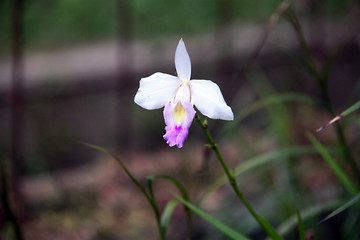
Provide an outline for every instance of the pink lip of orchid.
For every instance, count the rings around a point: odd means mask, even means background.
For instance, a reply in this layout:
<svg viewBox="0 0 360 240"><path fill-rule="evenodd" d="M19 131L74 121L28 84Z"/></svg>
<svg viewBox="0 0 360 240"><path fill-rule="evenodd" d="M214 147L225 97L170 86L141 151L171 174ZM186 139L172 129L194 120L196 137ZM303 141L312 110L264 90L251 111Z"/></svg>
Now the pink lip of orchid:
<svg viewBox="0 0 360 240"><path fill-rule="evenodd" d="M195 115L194 105L204 115L212 119L233 120L234 116L231 108L227 105L217 84L209 80L190 80L191 74L191 61L182 38L178 44L175 54L175 65L178 76L174 76L167 74L158 72L140 80L140 86L134 98L135 103L144 108L150 110L158 109L164 107L163 113L166 126L165 128L166 132L163 137L171 147L175 145L181 149L188 135L188 131Z"/></svg>

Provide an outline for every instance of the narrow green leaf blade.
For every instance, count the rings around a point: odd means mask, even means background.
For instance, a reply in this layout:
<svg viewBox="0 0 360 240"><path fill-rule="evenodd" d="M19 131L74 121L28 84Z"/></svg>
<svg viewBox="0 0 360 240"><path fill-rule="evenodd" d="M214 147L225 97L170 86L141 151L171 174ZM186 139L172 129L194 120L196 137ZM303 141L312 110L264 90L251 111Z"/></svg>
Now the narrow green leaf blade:
<svg viewBox="0 0 360 240"><path fill-rule="evenodd" d="M207 221L227 236L231 238L231 239L242 240L248 240L250 239L246 237L240 233L234 230L220 221L211 216L203 211L197 207L179 196L175 194L173 194L177 200L184 204L186 206L205 220Z"/></svg>
<svg viewBox="0 0 360 240"><path fill-rule="evenodd" d="M360 108L360 100L354 104L347 109L340 114L343 116L343 117L348 115L357 110Z"/></svg>
<svg viewBox="0 0 360 240"><path fill-rule="evenodd" d="M174 210L179 203L179 201L175 199L171 199L166 205L163 211L161 218L161 227L164 229L168 229L168 226L172 215Z"/></svg>
<svg viewBox="0 0 360 240"><path fill-rule="evenodd" d="M357 102L344 111L339 115L336 116L328 122L316 130L317 132L321 131L330 125L336 122L346 116L359 109L360 107L360 101Z"/></svg>
<svg viewBox="0 0 360 240"><path fill-rule="evenodd" d="M181 193L183 197L187 200L189 200L188 194L186 190L179 181L178 181L174 178L170 176L166 175L153 175L148 177L148 178L155 179L155 178L164 179L169 181L173 183L178 189Z"/></svg>
<svg viewBox="0 0 360 240"><path fill-rule="evenodd" d="M226 124L224 126L221 130L219 134L221 136L223 136L230 132L236 126L244 119L254 113L262 109L274 104L288 102L302 102L310 104L314 104L314 101L309 97L305 95L296 93L287 93L283 94L278 94L270 96L264 97L257 101L244 107L240 112L236 113L234 120L229 122Z"/></svg>
<svg viewBox="0 0 360 240"><path fill-rule="evenodd" d="M107 154L116 160L128 176L132 181L139 189L144 195L153 208L154 208L153 202L151 198L144 188L139 182L131 173L125 165L121 160L121 159L114 154L104 148L101 147L96 145L78 141L75 141L78 143L82 145L99 151L103 152Z"/></svg>
<svg viewBox="0 0 360 240"><path fill-rule="evenodd" d="M154 176L152 175L150 176L149 176L146 178L147 184L149 190L150 196L153 198L151 199L155 199L153 191L153 184Z"/></svg>
<svg viewBox="0 0 360 240"><path fill-rule="evenodd" d="M298 222L299 238L301 240L306 240L305 234L305 230L302 218L299 210L296 211Z"/></svg>
<svg viewBox="0 0 360 240"><path fill-rule="evenodd" d="M335 201L324 204L321 204L309 207L301 211L301 215L303 220L306 220L316 216L320 214L330 210L337 206L339 206L340 202L340 201L337 200ZM297 217L298 216L294 215L289 218L283 222L277 227L277 231L278 231L280 235L284 236L290 232L296 227L298 223Z"/></svg>
<svg viewBox="0 0 360 240"><path fill-rule="evenodd" d="M283 240L283 239L271 224L263 218L259 216L258 217L259 223L260 223L262 227L273 240Z"/></svg>
<svg viewBox="0 0 360 240"><path fill-rule="evenodd" d="M103 152L109 155L116 160L128 176L143 194L151 206L155 214L156 219L161 239L165 239L164 231L161 227L159 210L151 189L150 188L151 192L150 195L146 190L140 183L131 173L119 157L107 150L99 146L83 142L77 141L76 142L84 146ZM148 184L152 185L153 184L148 181ZM150 180L150 182L152 182L152 180Z"/></svg>
<svg viewBox="0 0 360 240"><path fill-rule="evenodd" d="M301 146L296 146L287 148L268 153L253 157L236 166L235 168L234 175L238 176L257 167L264 165L272 161L275 161L281 159L291 159L288 157L294 156L315 153L316 151L315 147ZM214 182L205 192L202 196L199 201L202 201L208 197L218 189L222 186L228 182L226 175L223 175Z"/></svg>
<svg viewBox="0 0 360 240"><path fill-rule="evenodd" d="M150 194L154 200L154 201L156 205L155 197L153 191L153 183L154 179L164 179L169 181L175 185L180 192L182 196L186 201L190 201L189 196L186 190L179 181L178 182L175 178L165 175L152 175L147 177L148 189L149 187ZM187 207L185 205L185 211L187 219L188 233L188 239L192 238L191 237L192 227L192 217L191 210ZM162 225L162 227L166 227L165 230L167 229L167 225ZM168 209L169 212L172 209ZM163 215L165 214L169 214L167 213L163 213ZM164 211L167 210L166 208Z"/></svg>
<svg viewBox="0 0 360 240"><path fill-rule="evenodd" d="M327 150L323 146L313 135L309 133L308 136L309 139L320 154L329 165L335 174L347 189L352 195L356 195L359 191L353 183L348 177L345 173L335 161L331 156Z"/></svg>
<svg viewBox="0 0 360 240"><path fill-rule="evenodd" d="M360 193L357 194L357 195L350 200L346 202L346 203L342 205L332 212L330 214L320 221L320 223L321 223L333 217L347 209L359 201L360 201Z"/></svg>

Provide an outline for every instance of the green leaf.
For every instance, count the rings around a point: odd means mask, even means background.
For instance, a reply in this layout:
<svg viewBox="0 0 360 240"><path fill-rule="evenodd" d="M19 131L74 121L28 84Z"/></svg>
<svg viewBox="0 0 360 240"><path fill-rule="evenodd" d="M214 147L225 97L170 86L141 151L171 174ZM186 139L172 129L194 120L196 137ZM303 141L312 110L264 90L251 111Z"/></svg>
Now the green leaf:
<svg viewBox="0 0 360 240"><path fill-rule="evenodd" d="M75 141L78 143L85 146L105 153L109 155L116 160L128 176L132 181L144 195L151 206L155 214L155 216L157 223L160 236L161 239L165 239L165 235L163 230L161 227L159 210L155 200L151 188L151 192L149 195L145 189L139 182L131 173L124 164L119 157L107 150L99 146L83 142Z"/></svg>
<svg viewBox="0 0 360 240"><path fill-rule="evenodd" d="M332 212L330 214L320 221L320 223L321 223L333 217L347 209L356 203L360 200L360 193L357 194L357 195L350 200L346 202L346 203L342 205Z"/></svg>
<svg viewBox="0 0 360 240"><path fill-rule="evenodd" d="M238 176L257 167L264 165L272 161L278 160L291 159L288 157L293 156L315 153L316 151L314 147L298 146L287 148L276 151L251 158L236 166L234 170L234 176ZM213 193L222 186L228 182L227 176L225 174L217 179L205 192L199 200L199 201L203 201L205 199Z"/></svg>
<svg viewBox="0 0 360 240"><path fill-rule="evenodd" d="M164 229L168 229L168 226L173 212L176 207L179 203L179 201L175 199L171 199L166 205L163 211L161 218L161 227Z"/></svg>
<svg viewBox="0 0 360 240"><path fill-rule="evenodd" d="M270 222L268 222L263 218L259 216L258 216L257 220L260 220L260 223L263 228L272 239L277 240L283 240L283 239L279 234L274 228L273 226L268 223Z"/></svg>
<svg viewBox="0 0 360 240"><path fill-rule="evenodd" d="M360 101L357 102L341 113L341 114L343 117L348 115L357 110L360 108Z"/></svg>
<svg viewBox="0 0 360 240"><path fill-rule="evenodd" d="M360 107L360 101L357 102L344 111L339 115L336 116L328 122L321 127L316 130L317 132L321 131L330 125L344 117L359 109Z"/></svg>
<svg viewBox="0 0 360 240"><path fill-rule="evenodd" d="M147 177L147 182L150 193L151 196L154 201L155 205L156 204L155 195L154 197L153 188L153 183L154 179L158 178L159 179L164 179L169 181L173 183L181 193L182 197L186 200L189 201L189 196L186 190L182 185L182 184L175 179L175 178L165 175L152 175ZM189 208L185 207L186 217L187 215L188 235L188 239L190 239L192 230L192 217L191 212ZM172 211L171 207L175 207L177 205L173 206L174 203L170 203L169 209L164 208L166 209L163 211L170 211L168 212L163 212L161 219L165 218L169 217L169 221L172 213ZM168 221L166 225L163 225L163 220L162 220L161 221L161 225L163 229L167 230L167 227ZM169 216L165 216L164 217L164 213L165 215L170 214Z"/></svg>
<svg viewBox="0 0 360 240"><path fill-rule="evenodd" d="M148 179L156 179L154 178L164 179L169 181L173 183L178 189L181 193L183 197L187 200L189 199L188 194L186 190L179 181L178 181L174 178L170 176L166 175L151 175L153 176L149 176Z"/></svg>
<svg viewBox="0 0 360 240"><path fill-rule="evenodd" d="M305 230L302 218L299 210L296 211L298 222L299 238L301 240L306 240L305 234Z"/></svg>
<svg viewBox="0 0 360 240"><path fill-rule="evenodd" d="M340 204L340 201L336 200L337 201L329 202L331 203L320 204L301 210L301 214L303 221L309 219L318 215L324 212L326 212L332 209ZM284 236L293 230L298 224L298 222L297 215L295 214L282 223L277 227L278 233L283 236Z"/></svg>
<svg viewBox="0 0 360 240"><path fill-rule="evenodd" d="M267 104L266 109L269 115L271 122L271 129L278 140L280 145L283 146L289 145L292 139L291 134L292 132L288 130L291 128L290 119L290 115L287 110L285 105L273 87L271 83L264 72L260 69L251 71L247 74L248 78L254 89L261 98L261 100L265 99L271 102L272 100L277 102L277 104ZM299 94L295 94L291 93L287 96L302 96ZM307 95L304 99L308 99ZM265 98L272 97L269 99Z"/></svg>
<svg viewBox="0 0 360 240"><path fill-rule="evenodd" d="M82 145L99 151L103 152L107 154L117 161L122 168L129 177L134 183L141 191L145 196L148 200L149 202L153 202L152 201L149 195L146 191L145 189L130 172L125 165L121 160L121 159L114 154L107 150L99 146L83 142L75 141L78 143Z"/></svg>
<svg viewBox="0 0 360 240"><path fill-rule="evenodd" d="M271 105L274 104L285 102L303 102L311 104L314 104L314 101L309 97L305 95L296 93L286 93L284 94L278 94L271 96L264 97L257 101L244 107L241 111L236 114L233 121L231 121L224 125L224 128L220 131L219 136L223 136L230 132L244 119L257 111L258 111Z"/></svg>
<svg viewBox="0 0 360 240"><path fill-rule="evenodd" d="M153 191L153 184L154 176L148 176L146 180L147 182L147 184L151 198L154 199L155 199Z"/></svg>
<svg viewBox="0 0 360 240"><path fill-rule="evenodd" d="M221 222L203 211L197 207L179 196L175 194L173 194L177 200L184 204L186 206L205 220L207 221L227 236L233 239L240 240L250 240L242 234L238 232Z"/></svg>
<svg viewBox="0 0 360 240"><path fill-rule="evenodd" d="M309 133L307 136L314 146L318 151L320 154L328 164L335 174L339 179L342 183L352 195L356 195L359 192L357 188L342 169L340 167L325 148L323 146L313 135Z"/></svg>

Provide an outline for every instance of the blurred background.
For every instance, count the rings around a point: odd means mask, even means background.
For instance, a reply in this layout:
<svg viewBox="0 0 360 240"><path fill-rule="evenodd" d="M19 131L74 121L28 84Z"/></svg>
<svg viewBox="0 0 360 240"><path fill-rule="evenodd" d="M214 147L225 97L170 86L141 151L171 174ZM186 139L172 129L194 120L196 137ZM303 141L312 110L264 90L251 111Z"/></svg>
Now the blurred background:
<svg viewBox="0 0 360 240"><path fill-rule="evenodd" d="M198 125L193 123L183 149L169 148L162 136L165 132L162 110L148 111L136 105L133 101L140 79L156 72L175 74L174 55L179 39L183 37L192 62L192 79L211 79L219 85L227 102L231 106L236 117L234 122L209 120L209 127L231 168L260 156L266 156L275 151L298 148L294 153L278 157L274 160L242 174L238 179L239 185L255 208L274 225L278 226L300 209L318 205L325 209L305 222L310 239L359 239L360 213L352 214L344 213L338 218L317 226L318 221L333 209L339 201L350 197L326 163L314 150L306 135L322 125L357 101L360 95L360 29L359 0L290 0L290 8L278 0L109 0L105 1L93 0L1 0L0 5L0 155L6 171L12 206L22 228L24 239L158 239L154 217L149 205L114 160L104 154L76 143L82 141L105 147L120 156L139 181L145 184L147 175L166 174L177 178L187 189L193 202L209 213L253 239L263 239L265 235L227 185L204 198L204 193L223 174L215 157L204 146L207 142ZM355 113L342 121L345 138L355 161L359 165L359 114ZM322 143L336 152L336 156L353 178L357 174L341 158L338 128L331 126L315 135ZM193 239L227 239L207 222L194 216L193 227ZM169 239L186 239L186 221L183 209L178 207L173 216L169 231ZM5 210L0 210L0 239L14 239L11 224ZM155 191L160 207L171 199L171 184L159 181ZM312 57L315 68L326 75L326 87L322 89L307 62L309 53ZM291 22L291 14L296 15L309 51L304 51L298 29ZM287 234L289 239L295 239L296 227Z"/></svg>

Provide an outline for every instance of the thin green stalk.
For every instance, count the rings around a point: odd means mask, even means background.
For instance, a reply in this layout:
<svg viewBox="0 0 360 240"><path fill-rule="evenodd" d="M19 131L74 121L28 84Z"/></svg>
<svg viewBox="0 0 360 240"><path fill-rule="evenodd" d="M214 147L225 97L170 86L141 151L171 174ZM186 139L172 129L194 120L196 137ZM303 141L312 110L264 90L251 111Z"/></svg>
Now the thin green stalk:
<svg viewBox="0 0 360 240"><path fill-rule="evenodd" d="M307 134L308 138L324 159L329 165L332 170L339 179L344 185L344 187L348 189L349 192L353 195L357 194L359 191L340 166L339 166L326 149L312 134Z"/></svg>
<svg viewBox="0 0 360 240"><path fill-rule="evenodd" d="M155 194L154 196L153 189L153 185L154 179L164 179L169 181L173 183L180 192L182 196L186 201L190 202L190 199L188 194L186 190L179 181L178 182L175 178L165 175L152 175L147 177L147 180L148 186L150 193L150 197L151 195L155 202L156 201ZM170 201L166 206L164 210L163 214L161 218L161 225L164 230L164 235L166 236L167 225L170 220L171 215L173 210L176 206L178 202L178 200L172 199L176 201ZM191 212L189 208L185 206L185 210L187 219L187 225L188 229L187 234L187 239L189 240L191 239L192 227L192 217ZM167 213L165 212L168 211Z"/></svg>
<svg viewBox="0 0 360 240"><path fill-rule="evenodd" d="M2 162L0 162L0 176L1 180L0 185L0 189L2 189L1 193L0 191L0 196L1 202L3 206L4 211L12 226L14 230L15 238L15 239L19 240L23 240L23 236L21 227L12 209L9 201L9 197L8 186L5 168L5 164Z"/></svg>
<svg viewBox="0 0 360 240"><path fill-rule="evenodd" d="M137 180L131 173L119 158L115 155L109 152L108 153L118 162L125 172L134 183L140 190L144 195L150 204L153 210L154 211L158 229L161 239L161 240L165 240L166 239L165 232L161 225L161 217L160 212L157 206L155 198L149 194L147 192L145 189Z"/></svg>
<svg viewBox="0 0 360 240"><path fill-rule="evenodd" d="M248 210L255 219L259 224L267 233L271 238L281 240L282 238L276 231L267 221L257 214L245 197L239 188L236 181L234 174L231 173L218 147L218 146L213 139L208 129L207 123L202 121L198 114L195 114L195 119L201 127L203 131L209 142L209 146L215 153L226 174L230 184L236 194L244 204Z"/></svg>
<svg viewBox="0 0 360 240"><path fill-rule="evenodd" d="M298 19L292 7L289 7L289 11L285 14L285 16L289 21L292 25L295 30L295 32L297 36L303 52L307 61L308 67L313 77L320 81L321 77L317 70L315 63L315 61L307 44L300 24Z"/></svg>
<svg viewBox="0 0 360 240"><path fill-rule="evenodd" d="M300 211L298 209L296 212L298 220L298 224L299 238L301 240L306 240L305 231L304 223L303 222Z"/></svg>
<svg viewBox="0 0 360 240"><path fill-rule="evenodd" d="M322 71L318 70L315 64L315 61L309 47L303 34L302 28L296 15L291 6L289 12L286 16L289 21L292 25L298 38L308 66L310 74L314 77L319 87L323 105L331 117L335 117L336 115L331 103L327 88L328 80L328 76L332 58L336 54L336 50L327 58L322 69ZM353 176L357 181L360 185L360 169L355 160L353 156L350 148L345 137L344 130L342 126L337 121L336 126L337 139L342 149L344 157L350 165Z"/></svg>
<svg viewBox="0 0 360 240"><path fill-rule="evenodd" d="M161 240L166 240L165 230L162 228L161 223L161 217L160 212L157 206L156 201L153 195L148 193L146 190L137 180L131 173L125 165L116 155L105 149L99 146L87 143L77 141L77 143L81 144L88 147L92 148L105 153L109 155L116 160L128 176L143 194L146 198L147 200L150 204L155 214L157 225Z"/></svg>

